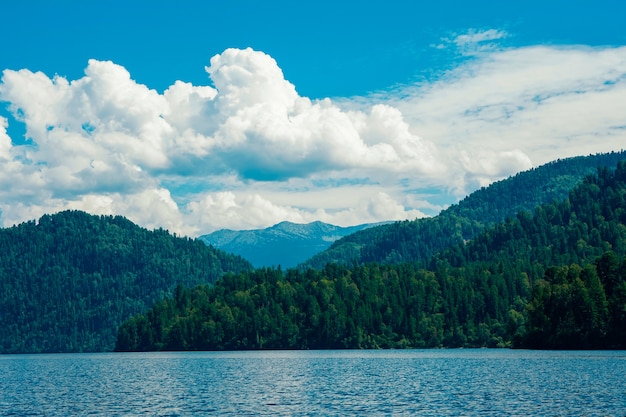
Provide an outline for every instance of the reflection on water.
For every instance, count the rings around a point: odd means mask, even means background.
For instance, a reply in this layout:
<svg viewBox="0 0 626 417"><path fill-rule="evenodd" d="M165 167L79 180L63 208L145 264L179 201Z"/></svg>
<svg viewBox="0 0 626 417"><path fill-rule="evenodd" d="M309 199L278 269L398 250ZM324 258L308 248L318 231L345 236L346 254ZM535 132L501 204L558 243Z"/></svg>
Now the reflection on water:
<svg viewBox="0 0 626 417"><path fill-rule="evenodd" d="M291 351L30 355L0 355L0 415L62 416L71 415L144 416L231 415L337 415L478 415L483 416L520 415L547 415L626 416L626 352L564 352L493 350L473 350L341 351Z"/></svg>

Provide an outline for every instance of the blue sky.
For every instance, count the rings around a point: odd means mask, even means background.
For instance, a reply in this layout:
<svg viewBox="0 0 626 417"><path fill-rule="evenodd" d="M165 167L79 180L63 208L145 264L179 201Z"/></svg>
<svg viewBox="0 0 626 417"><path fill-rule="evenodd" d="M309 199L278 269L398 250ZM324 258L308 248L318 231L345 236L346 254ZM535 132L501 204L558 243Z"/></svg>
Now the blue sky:
<svg viewBox="0 0 626 417"><path fill-rule="evenodd" d="M622 1L452 1L426 2L389 0L384 2L320 1L314 3L239 1L118 2L38 1L4 3L0 31L0 142L0 223L5 226L71 207L95 213L122 214L147 227L163 227L191 236L222 228L262 228L284 220L303 222L319 220L342 225L432 215L479 187L556 158L622 149L626 141L626 7Z"/></svg>
<svg viewBox="0 0 626 417"><path fill-rule="evenodd" d="M110 60L126 67L137 81L161 91L179 79L201 85L208 81L203 68L212 56L230 47L259 49L276 59L289 81L295 84L300 94L312 98L361 95L424 77L431 77L455 64L455 57L431 48L443 37L464 33L471 29L501 29L511 33L512 37L507 43L518 46L535 44L604 46L626 44L626 31L623 27L626 6L618 0L586 1L473 1L443 1L436 2L387 0L366 2L346 1L318 1L303 5L290 1L179 1L49 1L35 0L4 5L1 46L3 67L14 69L28 68L75 79L81 76L88 59Z"/></svg>

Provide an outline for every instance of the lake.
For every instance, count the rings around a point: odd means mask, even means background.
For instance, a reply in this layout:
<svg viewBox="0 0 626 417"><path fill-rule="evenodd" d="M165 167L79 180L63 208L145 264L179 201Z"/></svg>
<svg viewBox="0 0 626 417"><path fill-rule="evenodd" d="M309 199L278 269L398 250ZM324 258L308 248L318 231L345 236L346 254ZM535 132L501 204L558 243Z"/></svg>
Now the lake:
<svg viewBox="0 0 626 417"><path fill-rule="evenodd" d="M626 416L626 351L535 351L496 349L460 349L456 350L288 351L75 354L0 355L0 416L185 416L196 415L275 416L621 416Z"/></svg>

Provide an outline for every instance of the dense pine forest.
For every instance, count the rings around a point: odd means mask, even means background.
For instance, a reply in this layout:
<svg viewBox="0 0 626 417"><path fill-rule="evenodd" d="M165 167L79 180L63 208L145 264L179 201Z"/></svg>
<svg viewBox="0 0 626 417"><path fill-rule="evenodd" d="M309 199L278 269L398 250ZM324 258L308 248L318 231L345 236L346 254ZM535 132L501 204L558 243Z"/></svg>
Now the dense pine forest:
<svg viewBox="0 0 626 417"><path fill-rule="evenodd" d="M362 263L350 267L329 263L322 269L295 270L265 269L227 274L212 286L178 286L173 296L157 301L149 310L126 321L119 329L116 350L163 350L356 348L459 347L479 347L583 348L626 348L626 162L619 162L616 169L601 168L561 199L506 217L504 221L477 231L471 240L463 239L428 258L410 262Z"/></svg>
<svg viewBox="0 0 626 417"><path fill-rule="evenodd" d="M440 251L448 247L471 239L487 227L493 226L522 211L531 211L539 205L566 198L571 189L589 175L595 174L598 167L615 167L619 161L626 159L626 151L577 157L554 161L531 170L522 172L510 178L494 183L471 194L457 204L451 206L435 217L399 222L364 230L345 237L337 241L327 250L318 254L301 265L301 269L314 268L321 269L329 262L349 265L375 262L382 263L393 263L425 261Z"/></svg>
<svg viewBox="0 0 626 417"><path fill-rule="evenodd" d="M0 230L0 353L105 351L114 349L118 325L132 315L145 311L155 301L171 294L177 284L189 286L213 283L227 271L238 272L251 269L251 265L241 258L211 248L199 241L176 237L163 230L148 231L119 216L92 216L80 211L66 211L13 227Z"/></svg>

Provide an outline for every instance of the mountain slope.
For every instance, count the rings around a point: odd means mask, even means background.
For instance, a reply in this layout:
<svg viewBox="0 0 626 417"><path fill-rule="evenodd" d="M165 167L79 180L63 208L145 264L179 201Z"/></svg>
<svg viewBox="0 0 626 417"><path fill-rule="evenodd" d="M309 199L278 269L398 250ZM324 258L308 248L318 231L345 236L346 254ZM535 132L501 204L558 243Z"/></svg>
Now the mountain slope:
<svg viewBox="0 0 626 417"><path fill-rule="evenodd" d="M586 176L595 174L598 167L615 167L620 160L626 159L626 151L616 152L558 160L492 184L473 193L458 203L441 212L437 217L398 222L361 231L338 240L327 249L301 264L300 268L321 268L329 262L350 265L354 263L362 264L369 262L389 263L418 261L427 259L446 247L471 239L486 227L496 224L522 210L532 210L538 205L567 197L569 191Z"/></svg>
<svg viewBox="0 0 626 417"><path fill-rule="evenodd" d="M174 296L158 302L149 310L126 321L118 333L116 350L296 349L317 348L370 348L516 346L568 349L626 349L626 169L626 161L613 170L604 168L572 190L567 198L537 207L533 212L525 211L479 233L473 240L453 245L421 266L414 264L368 264L348 267L330 263L321 270L287 270L266 268L236 275L227 275L213 287L179 288Z"/></svg>
<svg viewBox="0 0 626 417"><path fill-rule="evenodd" d="M373 226L368 224L349 227L341 227L328 224L319 221L307 224L297 224L285 221L265 229L236 231L224 229L198 237L203 242L230 253L237 254L250 261L255 267L274 266L280 266L286 268L293 267L329 247L333 242L342 237Z"/></svg>
<svg viewBox="0 0 626 417"><path fill-rule="evenodd" d="M2 318L0 329L0 353L95 351L112 350L118 325L132 315L144 310L155 300L169 294L177 284L192 285L214 282L227 271L237 272L250 269L252 265L239 257L208 247L199 241L176 237L163 230L148 231L119 216L92 216L80 211L68 211L0 230L0 314Z"/></svg>

